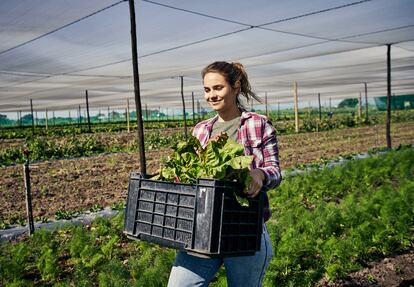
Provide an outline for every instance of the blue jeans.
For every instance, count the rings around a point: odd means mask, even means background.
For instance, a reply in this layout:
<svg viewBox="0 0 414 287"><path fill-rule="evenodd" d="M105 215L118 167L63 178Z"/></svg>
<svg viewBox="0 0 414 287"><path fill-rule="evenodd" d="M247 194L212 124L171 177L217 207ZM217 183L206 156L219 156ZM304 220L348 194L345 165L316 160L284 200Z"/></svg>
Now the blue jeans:
<svg viewBox="0 0 414 287"><path fill-rule="evenodd" d="M212 280L222 264L224 264L227 278L227 286L232 287L255 287L260 286L266 270L273 255L272 245L265 225L264 225L261 241L261 250L250 256L227 257L221 258L205 258L193 256L182 251L178 252L169 277L168 287L179 287L208 286L211 280Z"/></svg>

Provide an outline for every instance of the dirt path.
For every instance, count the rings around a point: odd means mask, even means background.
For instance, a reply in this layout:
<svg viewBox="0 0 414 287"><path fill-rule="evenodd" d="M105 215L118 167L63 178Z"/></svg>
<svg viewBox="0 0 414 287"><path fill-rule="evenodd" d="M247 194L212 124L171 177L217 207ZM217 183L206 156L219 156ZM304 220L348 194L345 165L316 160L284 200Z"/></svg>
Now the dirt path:
<svg viewBox="0 0 414 287"><path fill-rule="evenodd" d="M319 287L349 287L353 286L368 287L407 287L414 286L414 249L412 249L404 254L399 254L385 258L377 262L372 262L365 268L350 274L344 279L334 283L329 284L326 280L322 280L316 285Z"/></svg>

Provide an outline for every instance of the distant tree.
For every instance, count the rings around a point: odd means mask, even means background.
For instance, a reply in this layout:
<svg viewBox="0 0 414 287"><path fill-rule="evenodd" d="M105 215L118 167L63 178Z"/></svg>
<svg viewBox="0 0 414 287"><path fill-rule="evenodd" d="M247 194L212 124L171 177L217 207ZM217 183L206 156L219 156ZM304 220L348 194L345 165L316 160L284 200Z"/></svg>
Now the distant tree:
<svg viewBox="0 0 414 287"><path fill-rule="evenodd" d="M7 115L0 114L0 125L10 125L14 123L15 122L7 118Z"/></svg>
<svg viewBox="0 0 414 287"><path fill-rule="evenodd" d="M350 98L352 99L345 99L341 101L338 105L338 108L344 108L348 107L351 108L355 107L358 103L358 99L354 98Z"/></svg>
<svg viewBox="0 0 414 287"><path fill-rule="evenodd" d="M21 120L22 124L25 125L32 124L32 116L31 114L27 114L23 116L22 115Z"/></svg>
<svg viewBox="0 0 414 287"><path fill-rule="evenodd" d="M115 118L120 118L121 117L121 113L120 113L116 111L112 111L111 113L110 111L110 118L114 119Z"/></svg>

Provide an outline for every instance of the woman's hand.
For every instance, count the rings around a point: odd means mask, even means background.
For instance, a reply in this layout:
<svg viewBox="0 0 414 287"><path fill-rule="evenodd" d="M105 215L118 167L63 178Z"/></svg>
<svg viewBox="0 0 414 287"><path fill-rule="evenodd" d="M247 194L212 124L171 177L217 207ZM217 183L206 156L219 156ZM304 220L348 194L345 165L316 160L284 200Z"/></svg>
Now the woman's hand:
<svg viewBox="0 0 414 287"><path fill-rule="evenodd" d="M253 198L253 197L257 196L261 189L263 185L265 178L264 172L260 169L254 169L250 171L250 174L252 178L252 181L249 188L248 193L249 194L248 196Z"/></svg>

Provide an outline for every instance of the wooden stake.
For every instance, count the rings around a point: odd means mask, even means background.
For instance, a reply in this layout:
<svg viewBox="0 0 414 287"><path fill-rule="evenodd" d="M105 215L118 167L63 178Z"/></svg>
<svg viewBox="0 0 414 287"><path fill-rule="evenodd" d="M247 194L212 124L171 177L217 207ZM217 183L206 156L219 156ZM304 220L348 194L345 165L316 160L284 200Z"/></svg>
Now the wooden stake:
<svg viewBox="0 0 414 287"><path fill-rule="evenodd" d="M195 125L195 107L194 96L194 92L192 92L192 115L193 125Z"/></svg>
<svg viewBox="0 0 414 287"><path fill-rule="evenodd" d="M34 119L33 106L33 102L31 98L30 100L31 115L32 121L32 133L34 136L35 130Z"/></svg>
<svg viewBox="0 0 414 287"><path fill-rule="evenodd" d="M185 105L184 97L183 86L183 76L180 76L181 82L181 94L183 110L184 127L185 139L187 140L188 137L187 132L186 114Z"/></svg>
<svg viewBox="0 0 414 287"><path fill-rule="evenodd" d="M127 99L127 115L126 113L127 121L127 130L129 134L130 132L130 116L129 103L129 99Z"/></svg>
<svg viewBox="0 0 414 287"><path fill-rule="evenodd" d="M321 110L321 106L320 93L318 93L318 103L319 117L320 122L321 120L322 114Z"/></svg>
<svg viewBox="0 0 414 287"><path fill-rule="evenodd" d="M48 129L48 111L46 107L45 114L45 127L47 131Z"/></svg>
<svg viewBox="0 0 414 287"><path fill-rule="evenodd" d="M298 106L298 99L297 86L297 82L295 81L293 86L294 92L294 104L295 122L295 132L298 133L299 131L299 123Z"/></svg>
<svg viewBox="0 0 414 287"><path fill-rule="evenodd" d="M365 81L364 85L365 93L365 109L366 107L365 120L367 124L369 119L368 110L368 103L367 88L367 84Z"/></svg>
<svg viewBox="0 0 414 287"><path fill-rule="evenodd" d="M88 127L88 131L91 132L91 127L90 116L89 107L88 94L88 90L85 91L86 97L86 111L87 115Z"/></svg>
<svg viewBox="0 0 414 287"><path fill-rule="evenodd" d="M390 150L392 148L391 139L391 44L387 44L387 103L386 124L386 136L387 146Z"/></svg>

